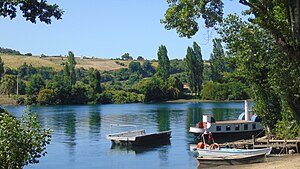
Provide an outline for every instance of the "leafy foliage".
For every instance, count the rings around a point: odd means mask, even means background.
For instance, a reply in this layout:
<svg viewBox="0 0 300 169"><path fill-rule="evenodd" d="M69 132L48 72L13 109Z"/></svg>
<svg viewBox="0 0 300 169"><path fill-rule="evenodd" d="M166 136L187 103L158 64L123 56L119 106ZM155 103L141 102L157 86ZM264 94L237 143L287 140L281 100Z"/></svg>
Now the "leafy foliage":
<svg viewBox="0 0 300 169"><path fill-rule="evenodd" d="M132 55L131 57L129 53L124 53L121 57L122 60L133 60Z"/></svg>
<svg viewBox="0 0 300 169"><path fill-rule="evenodd" d="M5 70L4 69L4 61L3 63L1 56L0 59L0 81L3 76Z"/></svg>
<svg viewBox="0 0 300 169"><path fill-rule="evenodd" d="M203 86L203 89L201 93L202 99L211 100L243 100L249 98L249 96L247 93L247 87L243 84L240 82L236 82L222 83L214 82L210 81Z"/></svg>
<svg viewBox="0 0 300 169"><path fill-rule="evenodd" d="M41 125L38 121L37 114L31 113L27 113L19 120L17 119L4 109L0 108L0 162L0 169L22 169L25 165L37 163L39 162L39 158L46 154L46 145L50 143L51 133L50 129L42 129Z"/></svg>
<svg viewBox="0 0 300 169"><path fill-rule="evenodd" d="M57 95L55 91L51 89L44 89L40 90L36 100L38 104L43 105L55 105L57 100Z"/></svg>
<svg viewBox="0 0 300 169"><path fill-rule="evenodd" d="M5 48L1 48L0 46L0 53L12 55L21 55L21 53L19 51L11 49ZM0 14L1 12L1 7L0 9Z"/></svg>
<svg viewBox="0 0 300 169"><path fill-rule="evenodd" d="M157 68L157 75L162 78L165 79L167 79L169 77L170 73L170 62L168 56L166 47L163 45L161 45L158 50L157 57L158 55L158 64L159 64Z"/></svg>
<svg viewBox="0 0 300 169"><path fill-rule="evenodd" d="M223 39L226 43L232 56L238 57L238 65L237 69L241 69L252 88L257 104L256 110L264 116L265 123L271 132L274 125L282 120L290 118L283 118L290 110L299 126L300 116L300 70L299 66L300 62L300 14L299 16L300 6L298 0L284 1L275 1L271 0L257 1L240 0L239 3L251 8L244 13L251 14L255 17L249 19L250 23L245 23L230 16L222 27L223 35ZM185 36L189 37L193 35L198 31L196 20L201 16L209 15L210 17L204 18L206 23L209 19L208 26L213 26L222 20L221 12L223 7L221 0L198 1L188 0L184 1L168 0L169 8L166 13L164 22L167 29L175 28L180 36ZM207 11L202 8L213 2L218 5L213 10Z"/></svg>
<svg viewBox="0 0 300 169"><path fill-rule="evenodd" d="M198 1L190 0L167 0L169 7L165 14L165 18L160 22L165 24L165 28L169 30L175 28L180 37L190 37L196 34L199 29L197 19L201 17L205 20L206 27L213 27L217 23L222 21L223 13L223 2L220 0L196 0Z"/></svg>
<svg viewBox="0 0 300 169"><path fill-rule="evenodd" d="M204 67L202 58L201 49L195 41L193 44L193 48L189 47L188 46L186 57L186 70L187 72L189 85L193 93L196 93L196 95L199 95L202 89L203 77L203 71Z"/></svg>
<svg viewBox="0 0 300 169"><path fill-rule="evenodd" d="M210 60L209 60L211 68L211 79L212 81L222 83L223 73L226 72L225 58L225 54L221 43L223 41L220 39L213 39L213 52L210 56Z"/></svg>
<svg viewBox="0 0 300 169"><path fill-rule="evenodd" d="M0 16L7 17L11 19L15 18L17 13L17 8L18 6L21 12L22 10L23 16L23 17L33 23L37 23L36 22L37 17L41 22L45 22L46 24L50 24L51 22L51 17L53 17L56 19L61 19L61 18L63 14L62 8L61 10L58 5L54 4L53 5L49 4L46 0L40 0L42 1L34 0L29 1L23 0L16 0L12 1L10 0L0 1Z"/></svg>

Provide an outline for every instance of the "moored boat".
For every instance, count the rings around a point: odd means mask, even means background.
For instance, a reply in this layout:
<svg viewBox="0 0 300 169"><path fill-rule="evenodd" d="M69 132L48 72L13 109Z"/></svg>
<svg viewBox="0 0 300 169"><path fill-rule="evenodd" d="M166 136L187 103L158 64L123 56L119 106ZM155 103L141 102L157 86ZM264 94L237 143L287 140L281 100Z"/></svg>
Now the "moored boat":
<svg viewBox="0 0 300 169"><path fill-rule="evenodd" d="M226 164L245 164L250 163L261 162L265 160L265 157L271 153L272 148L250 149L244 149L226 148L220 147L219 144L215 143L211 133L210 133L206 131L201 136L201 138L203 142L199 142L196 146L192 146L190 147L191 151L195 152L194 156L197 161L199 162L198 165L203 164L211 164L215 165ZM211 145L207 144L206 138L211 141Z"/></svg>
<svg viewBox="0 0 300 169"><path fill-rule="evenodd" d="M198 156L209 156L220 157L237 156L245 156L258 154L262 154L269 155L271 151L271 148L253 149L241 149L223 148L215 149L205 148L203 149L199 148L195 150L198 154Z"/></svg>
<svg viewBox="0 0 300 169"><path fill-rule="evenodd" d="M203 135L204 131L208 131L214 135L214 139L218 141L219 142L232 141L244 139L248 139L252 138L253 134L255 136L263 136L264 127L262 126L260 122L261 122L260 118L256 115L251 112L253 111L249 111L248 104L249 104L247 100L245 102L245 112L241 114L240 115L238 119L238 120L216 121L214 119L211 115L203 115L203 120L195 125L195 126L189 128L189 132L195 134L193 135L198 136Z"/></svg>
<svg viewBox="0 0 300 169"><path fill-rule="evenodd" d="M114 144L126 145L137 146L149 146L153 145L162 144L169 142L170 142L171 135L171 131L167 131L159 132L154 133L146 134L145 130L131 130L133 131L128 131L116 133L109 134L107 135L107 139L112 140L110 141ZM134 125L116 125L119 126L136 126Z"/></svg>
<svg viewBox="0 0 300 169"><path fill-rule="evenodd" d="M263 154L255 154L240 156L239 155L235 156L225 156L221 157L213 156L202 156L196 157L194 158L198 161L198 165L202 164L217 165L233 165L248 164L262 162L264 162L266 158L266 154L262 153Z"/></svg>

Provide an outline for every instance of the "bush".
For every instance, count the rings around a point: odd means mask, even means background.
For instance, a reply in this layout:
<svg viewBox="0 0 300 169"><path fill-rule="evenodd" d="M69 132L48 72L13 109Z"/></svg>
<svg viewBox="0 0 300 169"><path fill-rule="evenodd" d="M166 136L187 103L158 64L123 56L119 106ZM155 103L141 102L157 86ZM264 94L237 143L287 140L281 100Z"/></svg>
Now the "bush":
<svg viewBox="0 0 300 169"><path fill-rule="evenodd" d="M45 156L46 152L46 145L50 143L51 133L50 129L42 129L40 124L38 121L37 114L31 113L27 113L19 120L17 119L4 109L0 108L0 162L0 168L5 169L22 169L26 165L30 164L38 163L40 157Z"/></svg>
<svg viewBox="0 0 300 169"><path fill-rule="evenodd" d="M241 100L248 99L249 97L246 91L246 87L240 82L238 82L220 83L209 81L211 82L209 82L203 86L203 91L202 89L201 95L202 99L211 100Z"/></svg>
<svg viewBox="0 0 300 169"><path fill-rule="evenodd" d="M37 100L36 100L38 104L45 105L52 105L56 103L57 99L57 95L55 91L51 89L44 89L40 90L40 91L37 97Z"/></svg>

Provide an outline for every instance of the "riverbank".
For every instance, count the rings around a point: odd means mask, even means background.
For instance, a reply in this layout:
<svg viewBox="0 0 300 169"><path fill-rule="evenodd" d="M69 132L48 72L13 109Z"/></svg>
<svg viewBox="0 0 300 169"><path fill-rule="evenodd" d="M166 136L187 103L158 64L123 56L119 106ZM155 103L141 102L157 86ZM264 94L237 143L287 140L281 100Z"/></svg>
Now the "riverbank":
<svg viewBox="0 0 300 169"><path fill-rule="evenodd" d="M193 99L179 99L175 100L170 100L158 102L156 103L180 103L197 102L204 102L202 103L215 102L225 103L234 102L244 102L244 100L227 100L221 101L213 100L209 100ZM11 97L6 96L2 95L0 97L0 105L18 105L16 101Z"/></svg>
<svg viewBox="0 0 300 169"><path fill-rule="evenodd" d="M216 100L209 100L193 99L179 99L175 100L169 100L164 102L169 103L179 103L194 102L218 102L222 103L222 102L226 103L233 102L244 102L244 100L224 100L220 101Z"/></svg>
<svg viewBox="0 0 300 169"><path fill-rule="evenodd" d="M299 169L300 167L300 162L299 164L300 158L300 154L294 154L292 155L282 155L280 156L276 155L272 155L268 157L267 157L266 161L262 163L258 163L241 165L233 165L225 166L209 167L209 169L262 169L260 168L267 169L279 169L283 168L290 169Z"/></svg>
<svg viewBox="0 0 300 169"><path fill-rule="evenodd" d="M0 105L18 105L16 101L11 97L6 96L2 95L0 97Z"/></svg>

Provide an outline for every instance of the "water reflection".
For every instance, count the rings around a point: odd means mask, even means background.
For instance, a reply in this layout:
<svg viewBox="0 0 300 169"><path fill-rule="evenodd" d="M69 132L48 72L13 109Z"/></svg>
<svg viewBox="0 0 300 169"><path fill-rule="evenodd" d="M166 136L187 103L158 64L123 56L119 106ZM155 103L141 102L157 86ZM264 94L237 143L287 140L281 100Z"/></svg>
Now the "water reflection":
<svg viewBox="0 0 300 169"><path fill-rule="evenodd" d="M167 156L168 148L170 148L171 144L171 142L165 142L165 143L157 145L149 146L134 146L114 144L111 145L111 151L114 153L126 153L130 154L141 155L150 152L157 151L157 150L159 151L159 155L162 155ZM161 157L163 158L166 160L168 159L165 157Z"/></svg>
<svg viewBox="0 0 300 169"><path fill-rule="evenodd" d="M170 110L166 107L162 108L158 108L157 111L157 117L158 129L160 132L163 131L170 130Z"/></svg>
<svg viewBox="0 0 300 169"><path fill-rule="evenodd" d="M72 112L64 114L64 132L67 137L66 138L65 143L69 146L70 150L73 150L76 144L75 139L76 141L75 135L76 137L76 117L74 113L75 112Z"/></svg>
<svg viewBox="0 0 300 169"><path fill-rule="evenodd" d="M97 109L93 109L92 106L89 111L89 128L90 138L93 140L98 141L101 135L100 136L101 124L101 110L99 106Z"/></svg>
<svg viewBox="0 0 300 169"><path fill-rule="evenodd" d="M75 169L87 168L91 169L108 168L128 168L132 169L141 168L160 168L169 169L173 168L180 169L196 169L196 163L189 150L189 144L193 142L193 135L188 132L189 126L195 124L202 119L202 114L210 114L217 120L236 119L241 111L243 111L243 103L187 103L173 104L134 104L112 105L95 105L73 106L32 106L33 111L38 113L43 126L53 130L51 143L47 148L48 154L42 158L40 163L35 165L25 167L25 169L31 168L68 169L70 168ZM132 147L112 146L110 141L106 139L106 134L110 133L110 124L134 124L138 126L138 129L145 129L147 133L169 130L172 130L171 144L151 147ZM11 106L7 108L19 118L23 113L24 108ZM132 130L126 128L122 130Z"/></svg>

